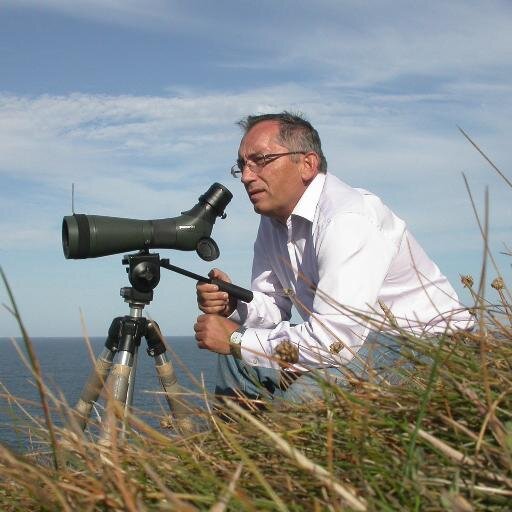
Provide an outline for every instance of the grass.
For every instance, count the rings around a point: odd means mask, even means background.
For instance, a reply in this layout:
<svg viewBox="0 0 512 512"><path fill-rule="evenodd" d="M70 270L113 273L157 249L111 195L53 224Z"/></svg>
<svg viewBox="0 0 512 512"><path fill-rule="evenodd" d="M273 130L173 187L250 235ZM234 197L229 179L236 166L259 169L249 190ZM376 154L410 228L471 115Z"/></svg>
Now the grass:
<svg viewBox="0 0 512 512"><path fill-rule="evenodd" d="M314 510L445 511L510 510L512 501L512 307L509 294L501 277L492 281L495 297L493 304L484 299L485 279L474 289L473 279L466 275L461 279L473 297L477 332L443 339L436 346L421 338L403 337L404 351L415 357L415 368L402 385L393 386L386 383L356 382L348 389L324 383L324 399L301 405L268 403L265 410L231 401L220 403L202 389L198 395L205 405L198 413L204 430L178 435L170 429L155 429L134 415L129 416L126 435L116 426L114 405L103 421L111 422L109 443L98 442L93 421L84 435L78 429L57 427L55 416L68 420L73 414L62 398L52 395L43 383L31 345L13 301L12 313L17 316L40 394L42 419L26 420L25 426L38 441L37 448L24 453L15 453L0 444L0 509L7 512L20 510L67 511L101 511L108 510L147 511L174 510L307 511ZM4 390L3 397L12 402L16 399ZM487 223L478 221L484 235Z"/></svg>
<svg viewBox="0 0 512 512"><path fill-rule="evenodd" d="M499 305L487 305L477 312L486 327L478 333L443 339L436 347L420 339L404 339L404 345L434 360L430 365L417 362L415 372L400 386L359 381L348 390L324 382L325 399L303 405L269 404L266 410L250 411L231 401L220 404L205 392L202 420L206 430L179 436L170 430L154 429L135 416L128 418L131 428L125 438L117 428L112 428L108 446L98 442L96 435L55 426L54 415L69 416L71 411L61 399L52 395L41 382L43 420L28 425L40 448L20 455L0 445L0 510L6 510L282 510L506 510L512 498L512 334L510 305L498 280ZM52 414L44 415L45 406Z"/></svg>

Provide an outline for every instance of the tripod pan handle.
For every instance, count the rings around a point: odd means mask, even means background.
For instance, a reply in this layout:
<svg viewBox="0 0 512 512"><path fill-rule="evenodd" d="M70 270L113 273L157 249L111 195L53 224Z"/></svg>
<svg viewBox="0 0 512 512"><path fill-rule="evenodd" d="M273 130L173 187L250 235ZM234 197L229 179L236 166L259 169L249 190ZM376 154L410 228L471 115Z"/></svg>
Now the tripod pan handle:
<svg viewBox="0 0 512 512"><path fill-rule="evenodd" d="M247 303L251 302L253 298L253 292L244 288L238 286L216 278L211 278L210 283L218 286L220 290L224 291L237 298Z"/></svg>

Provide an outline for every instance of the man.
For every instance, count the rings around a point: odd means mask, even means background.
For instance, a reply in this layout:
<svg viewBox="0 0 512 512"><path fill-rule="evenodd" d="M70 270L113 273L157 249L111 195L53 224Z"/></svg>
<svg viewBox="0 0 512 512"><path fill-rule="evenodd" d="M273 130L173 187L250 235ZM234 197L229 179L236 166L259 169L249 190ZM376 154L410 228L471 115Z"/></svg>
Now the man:
<svg viewBox="0 0 512 512"><path fill-rule="evenodd" d="M395 368L400 356L399 334L408 333L435 338L446 332L471 327L470 315L460 304L453 288L407 230L405 223L386 207L379 198L364 190L351 188L329 173L318 134L311 124L299 116L285 112L248 117L239 123L244 130L236 163L232 169L233 176L240 177L255 211L262 216L254 248L252 279L253 301L248 304L238 301L211 284L197 284L198 305L203 314L194 325L198 347L220 353L217 393L257 397L267 393L293 400L305 400L309 394L318 395L320 391L316 377L320 368L341 383L346 383L349 375L364 378L373 372L374 376L397 382L401 375ZM294 326L289 322L293 304L304 321ZM229 281L229 276L215 268L209 276ZM283 386L282 374L290 377Z"/></svg>

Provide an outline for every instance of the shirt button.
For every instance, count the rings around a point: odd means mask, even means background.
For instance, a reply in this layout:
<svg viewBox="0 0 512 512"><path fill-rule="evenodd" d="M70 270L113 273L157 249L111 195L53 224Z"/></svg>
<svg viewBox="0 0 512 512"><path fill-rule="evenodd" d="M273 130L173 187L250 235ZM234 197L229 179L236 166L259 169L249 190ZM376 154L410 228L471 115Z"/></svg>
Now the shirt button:
<svg viewBox="0 0 512 512"><path fill-rule="evenodd" d="M256 365L258 364L258 360L257 359L253 359L251 362L252 365Z"/></svg>

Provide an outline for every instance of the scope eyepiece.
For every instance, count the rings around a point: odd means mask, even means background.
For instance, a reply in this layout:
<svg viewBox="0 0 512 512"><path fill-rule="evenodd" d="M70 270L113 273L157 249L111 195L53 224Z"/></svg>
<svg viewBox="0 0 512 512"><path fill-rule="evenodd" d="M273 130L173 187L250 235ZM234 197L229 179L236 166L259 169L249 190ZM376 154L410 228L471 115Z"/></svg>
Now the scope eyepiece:
<svg viewBox="0 0 512 512"><path fill-rule="evenodd" d="M231 192L225 187L218 183L214 183L204 194L200 196L199 201L205 203L209 204L216 212L217 216L222 217L224 216L224 210L231 200L233 196Z"/></svg>

